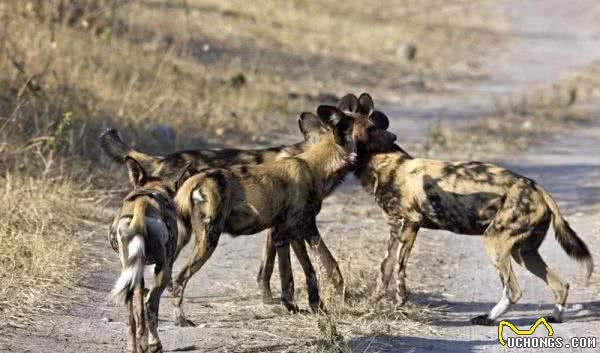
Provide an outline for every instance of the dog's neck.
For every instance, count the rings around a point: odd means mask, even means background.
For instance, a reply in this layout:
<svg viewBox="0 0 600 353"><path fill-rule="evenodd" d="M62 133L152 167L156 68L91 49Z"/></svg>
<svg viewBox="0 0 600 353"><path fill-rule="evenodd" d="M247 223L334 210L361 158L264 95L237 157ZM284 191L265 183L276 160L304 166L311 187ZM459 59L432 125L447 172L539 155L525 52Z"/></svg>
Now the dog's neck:
<svg viewBox="0 0 600 353"><path fill-rule="evenodd" d="M324 136L318 143L310 144L306 144L302 147L306 150L296 156L306 162L310 167L314 174L318 176L322 185L326 185L335 179L340 178L340 173L344 174L348 172L353 163L356 158L354 154L344 150L344 148L336 144L333 136Z"/></svg>
<svg viewBox="0 0 600 353"><path fill-rule="evenodd" d="M413 159L413 157L405 151L398 145L394 144L392 148L388 151L384 152L372 153L363 153L359 154L354 170L354 174L358 179L363 180L365 176L376 171L378 168L379 164L384 162L386 158L393 155L406 160Z"/></svg>

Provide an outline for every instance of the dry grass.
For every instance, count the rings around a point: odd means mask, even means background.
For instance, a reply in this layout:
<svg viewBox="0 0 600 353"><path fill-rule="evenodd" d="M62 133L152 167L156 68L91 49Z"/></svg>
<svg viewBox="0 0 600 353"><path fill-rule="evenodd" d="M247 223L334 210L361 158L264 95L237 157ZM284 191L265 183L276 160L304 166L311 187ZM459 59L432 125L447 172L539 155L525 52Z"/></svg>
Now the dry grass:
<svg viewBox="0 0 600 353"><path fill-rule="evenodd" d="M495 12L494 1L393 0L370 5L357 0L346 1L342 3L324 0L282 2L274 0L263 0L250 3L238 0L216 1L187 1L187 7L168 1L158 1L134 3L136 17L131 19L135 27L160 26L163 37L173 42L187 44L186 50L201 61L212 62L218 65L240 62L246 69L272 73L280 79L279 87L293 91L308 92L348 90L348 84L362 88L376 86L378 90L389 89L400 90L407 84L412 87L415 83L437 88L441 81L476 77L480 61L490 48L489 42L497 44L500 40L495 30L502 28L502 22ZM406 60L405 51L408 45L417 46L417 54L414 61Z"/></svg>
<svg viewBox="0 0 600 353"><path fill-rule="evenodd" d="M0 211L1 222L0 227L0 278L2 284L0 288L0 330L4 325L21 326L31 323L32 316L47 312L62 306L69 294L56 292L56 286L68 287L76 280L82 235L98 223L90 223L96 213L93 206L82 203L81 198L90 192L83 190L76 190L74 185L66 181L47 178L28 178L7 174L0 177L0 182L3 186L0 192L0 202L3 206Z"/></svg>
<svg viewBox="0 0 600 353"><path fill-rule="evenodd" d="M198 140L208 139L213 141L233 130L241 138L256 135L260 127L270 126L272 132L283 127L286 120L276 118L284 112L288 114L301 108L289 106L285 96L276 93L276 89L267 75L256 77L251 73L245 73L247 84L237 86L228 79L240 72L239 66L231 65L224 68L197 65L193 59L180 58L172 48L149 48L116 38L90 35L70 27L56 26L42 26L28 17L18 18L10 17L5 33L21 33L19 40L7 39L3 59L0 63L3 85L11 89L3 89L2 110L9 136L15 136L21 141L33 137L45 137L57 129L64 114L70 114L72 121L68 129L70 149L89 157L97 154L96 138L101 129L109 125L115 125L147 135L148 126L161 122L167 123L180 131L179 141L181 145L198 144ZM146 148L156 141L147 141Z"/></svg>
<svg viewBox="0 0 600 353"><path fill-rule="evenodd" d="M105 0L100 7L91 6L96 2L81 0L67 0L68 6L82 5L81 14L74 10L57 18L56 9L48 4L38 10L36 2L14 1L1 4L0 13L5 25L1 34L0 116L4 133L0 140L0 147L31 144L32 140L53 139L56 132L64 134L62 149L85 158L97 157L96 135L109 124L124 129L144 148L157 151L156 141L146 137L154 124L167 123L179 133L177 147L202 145L206 143L267 142L284 132L295 131L294 113L311 108L315 99L332 98L357 86L363 89L377 87L394 89L416 75L418 83L468 76L472 69L458 69L476 65L494 32L489 29L497 20L493 11L493 1L392 1L368 8L357 0L341 4L329 1L260 2L138 1L120 2ZM405 44L415 44L418 50L415 62L403 60ZM68 114L69 126L60 124ZM120 4L114 11L109 4Z"/></svg>

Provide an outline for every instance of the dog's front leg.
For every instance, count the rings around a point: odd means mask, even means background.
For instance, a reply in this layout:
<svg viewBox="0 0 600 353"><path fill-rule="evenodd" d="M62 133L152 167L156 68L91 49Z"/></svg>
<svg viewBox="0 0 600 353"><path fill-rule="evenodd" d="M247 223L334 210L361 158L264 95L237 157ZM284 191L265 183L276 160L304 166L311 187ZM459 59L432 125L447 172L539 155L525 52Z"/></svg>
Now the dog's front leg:
<svg viewBox="0 0 600 353"><path fill-rule="evenodd" d="M405 222L400 233L400 243L401 243L398 255L398 270L396 280L396 291L395 295L398 304L402 305L407 301L408 297L405 280L406 275L405 272L407 263L419 228L418 224L410 222Z"/></svg>
<svg viewBox="0 0 600 353"><path fill-rule="evenodd" d="M321 311L325 312L326 310L324 305L320 298L316 272L312 264L306 248L305 242L302 240L293 240L291 243L296 256L303 269L306 281L309 303L312 312L316 313Z"/></svg>
<svg viewBox="0 0 600 353"><path fill-rule="evenodd" d="M343 296L345 290L343 277L340 270L338 263L330 251L321 237L317 229L315 228L308 237L307 241L312 249L318 256L321 263L325 268L326 273L329 279L333 284L338 294Z"/></svg>
<svg viewBox="0 0 600 353"><path fill-rule="evenodd" d="M400 247L400 236L402 225L390 224L391 227L390 232L390 236L388 240L387 252L380 266L380 275L375 292L373 296L374 300L378 301L384 297L393 273Z"/></svg>

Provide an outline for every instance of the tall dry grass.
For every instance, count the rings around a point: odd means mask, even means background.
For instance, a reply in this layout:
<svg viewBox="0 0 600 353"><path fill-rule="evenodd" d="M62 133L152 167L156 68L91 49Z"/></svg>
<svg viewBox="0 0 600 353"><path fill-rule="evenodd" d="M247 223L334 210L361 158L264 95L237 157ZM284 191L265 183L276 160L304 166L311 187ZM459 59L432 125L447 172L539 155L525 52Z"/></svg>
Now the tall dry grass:
<svg viewBox="0 0 600 353"><path fill-rule="evenodd" d="M70 287L77 278L78 258L81 254L81 241L86 233L99 224L94 217L98 212L97 208L82 203L81 198L89 196L90 190L83 190L69 181L56 178L32 177L8 173L0 176L0 202L3 206L0 210L1 223L0 228L0 285L0 330L9 326L22 326L32 323L32 317L64 306L65 298L69 297L68 291L56 291L57 287Z"/></svg>
<svg viewBox="0 0 600 353"><path fill-rule="evenodd" d="M131 19L134 27L141 28L150 24L160 29L164 40L182 44L187 52L203 61L220 65L239 62L245 69L271 73L281 79L280 87L291 91L346 90L350 88L375 88L380 92L398 92L416 88L439 89L446 81L477 78L479 65L492 48L499 48L503 39L497 32L504 26L502 18L497 15L494 1L391 0L368 4L358 0L339 2L327 0L307 1L299 0L283 2L272 0L263 0L250 2L238 0L214 1L191 0L180 3L163 0L133 3L137 16ZM417 48L414 60L407 60L406 48L413 45Z"/></svg>

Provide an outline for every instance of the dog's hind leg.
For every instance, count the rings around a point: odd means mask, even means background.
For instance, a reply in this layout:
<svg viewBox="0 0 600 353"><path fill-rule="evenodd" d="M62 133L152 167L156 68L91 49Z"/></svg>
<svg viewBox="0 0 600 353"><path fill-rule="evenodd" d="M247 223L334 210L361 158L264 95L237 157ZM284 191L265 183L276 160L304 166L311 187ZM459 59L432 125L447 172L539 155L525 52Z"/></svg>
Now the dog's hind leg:
<svg viewBox="0 0 600 353"><path fill-rule="evenodd" d="M221 231L213 226L212 222L207 223L198 221L194 226L198 238L195 244L192 257L177 276L175 283L180 286L179 297L174 297L174 313L176 326L194 326L193 322L186 319L182 309L182 305L185 289L189 280L206 262L211 256L217 246ZM194 215L195 218L200 215Z"/></svg>
<svg viewBox="0 0 600 353"><path fill-rule="evenodd" d="M129 323L128 336L128 352L133 353L137 353L138 351L136 336L136 323L134 310L135 310L133 301L131 295L127 298L128 314L129 312L128 319Z"/></svg>
<svg viewBox="0 0 600 353"><path fill-rule="evenodd" d="M136 284L133 290L132 298L133 306L133 310L135 322L135 333L136 347L138 353L146 352L147 342L147 336L145 315L144 290L144 280Z"/></svg>
<svg viewBox="0 0 600 353"><path fill-rule="evenodd" d="M191 238L192 232L184 231L181 230L186 228L186 227L181 220L177 221L181 223L178 225L178 230L177 242L174 257L172 260L173 264L183 249L189 242ZM182 288L178 284L174 282L170 282L168 286L169 290L173 297L178 297Z"/></svg>
<svg viewBox="0 0 600 353"><path fill-rule="evenodd" d="M520 298L522 293L512 268L510 255L514 256L516 261L520 262L521 258L515 256L517 248L522 246L529 239L536 238L537 232L541 224L549 221L549 213L546 205L542 202L541 197L533 187L529 180L525 179L518 181L510 187L505 196L502 205L483 235L486 253L490 258L498 271L503 287L503 295L499 302L489 313L475 317L470 321L475 324L486 325L495 324L494 320L507 311L510 306ZM544 231L537 245L543 240Z"/></svg>
<svg viewBox="0 0 600 353"><path fill-rule="evenodd" d="M171 267L168 265L157 263L154 270L154 281L153 286L148 295L147 300L147 312L148 340L148 353L155 353L162 352L162 346L158 334L158 320L160 299L163 292L170 282L171 272Z"/></svg>
<svg viewBox="0 0 600 353"><path fill-rule="evenodd" d="M293 240L291 243L296 256L303 269L305 275L309 302L310 307L313 312L325 311L324 305L320 298L319 293L318 282L315 270L312 264L309 256L307 252L306 246L303 240Z"/></svg>
<svg viewBox="0 0 600 353"><path fill-rule="evenodd" d="M258 286L262 293L262 300L264 304L273 304L273 298L271 290L270 281L273 272L276 253L276 250L273 244L272 235L272 230L269 230L265 238L265 242L263 247L263 251L257 279Z"/></svg>
<svg viewBox="0 0 600 353"><path fill-rule="evenodd" d="M484 234L484 241L486 252L492 261L498 272L502 285L502 296L498 303L486 314L475 317L471 319L471 323L479 325L495 325L495 320L501 315L507 311L520 295L520 291L519 286L512 268L510 254L512 246L511 239L493 234L488 234Z"/></svg>
<svg viewBox="0 0 600 353"><path fill-rule="evenodd" d="M185 318L182 307L184 292L189 280L206 262L210 258L217 246L224 227L225 220L229 217L231 197L231 192L227 178L220 170L216 170L204 176L194 189L189 197L193 202L191 208L190 215L192 230L195 234L195 242L192 256L177 275L173 282L173 287L181 290L174 289L174 293L179 293L178 297L174 296L174 306L175 326L193 326L194 324Z"/></svg>
<svg viewBox="0 0 600 353"><path fill-rule="evenodd" d="M471 323L478 325L495 325L495 320L507 311L513 303L513 293L510 288L518 288L518 284L516 280L516 276L512 269L509 250L507 251L501 251L497 253L492 252L488 252L500 277L500 282L502 282L502 296L496 305L486 314L475 317L471 319ZM486 244L486 250L489 245Z"/></svg>
<svg viewBox="0 0 600 353"><path fill-rule="evenodd" d="M555 306L553 316L547 319L550 322L562 322L563 318L564 308L567 298L569 289L569 285L561 280L557 273L550 269L540 255L538 249L545 237L551 220L547 217L541 219L530 234L519 243L520 247L513 251L513 257L530 272L544 281L553 291L555 302Z"/></svg>
<svg viewBox="0 0 600 353"><path fill-rule="evenodd" d="M568 284L563 282L557 274L547 266L539 253L537 250L522 251L521 255L523 259L524 265L527 270L544 281L553 291L555 302L555 306L552 317L548 318L548 322L559 323L563 321L563 315L566 301L568 296L569 286Z"/></svg>

